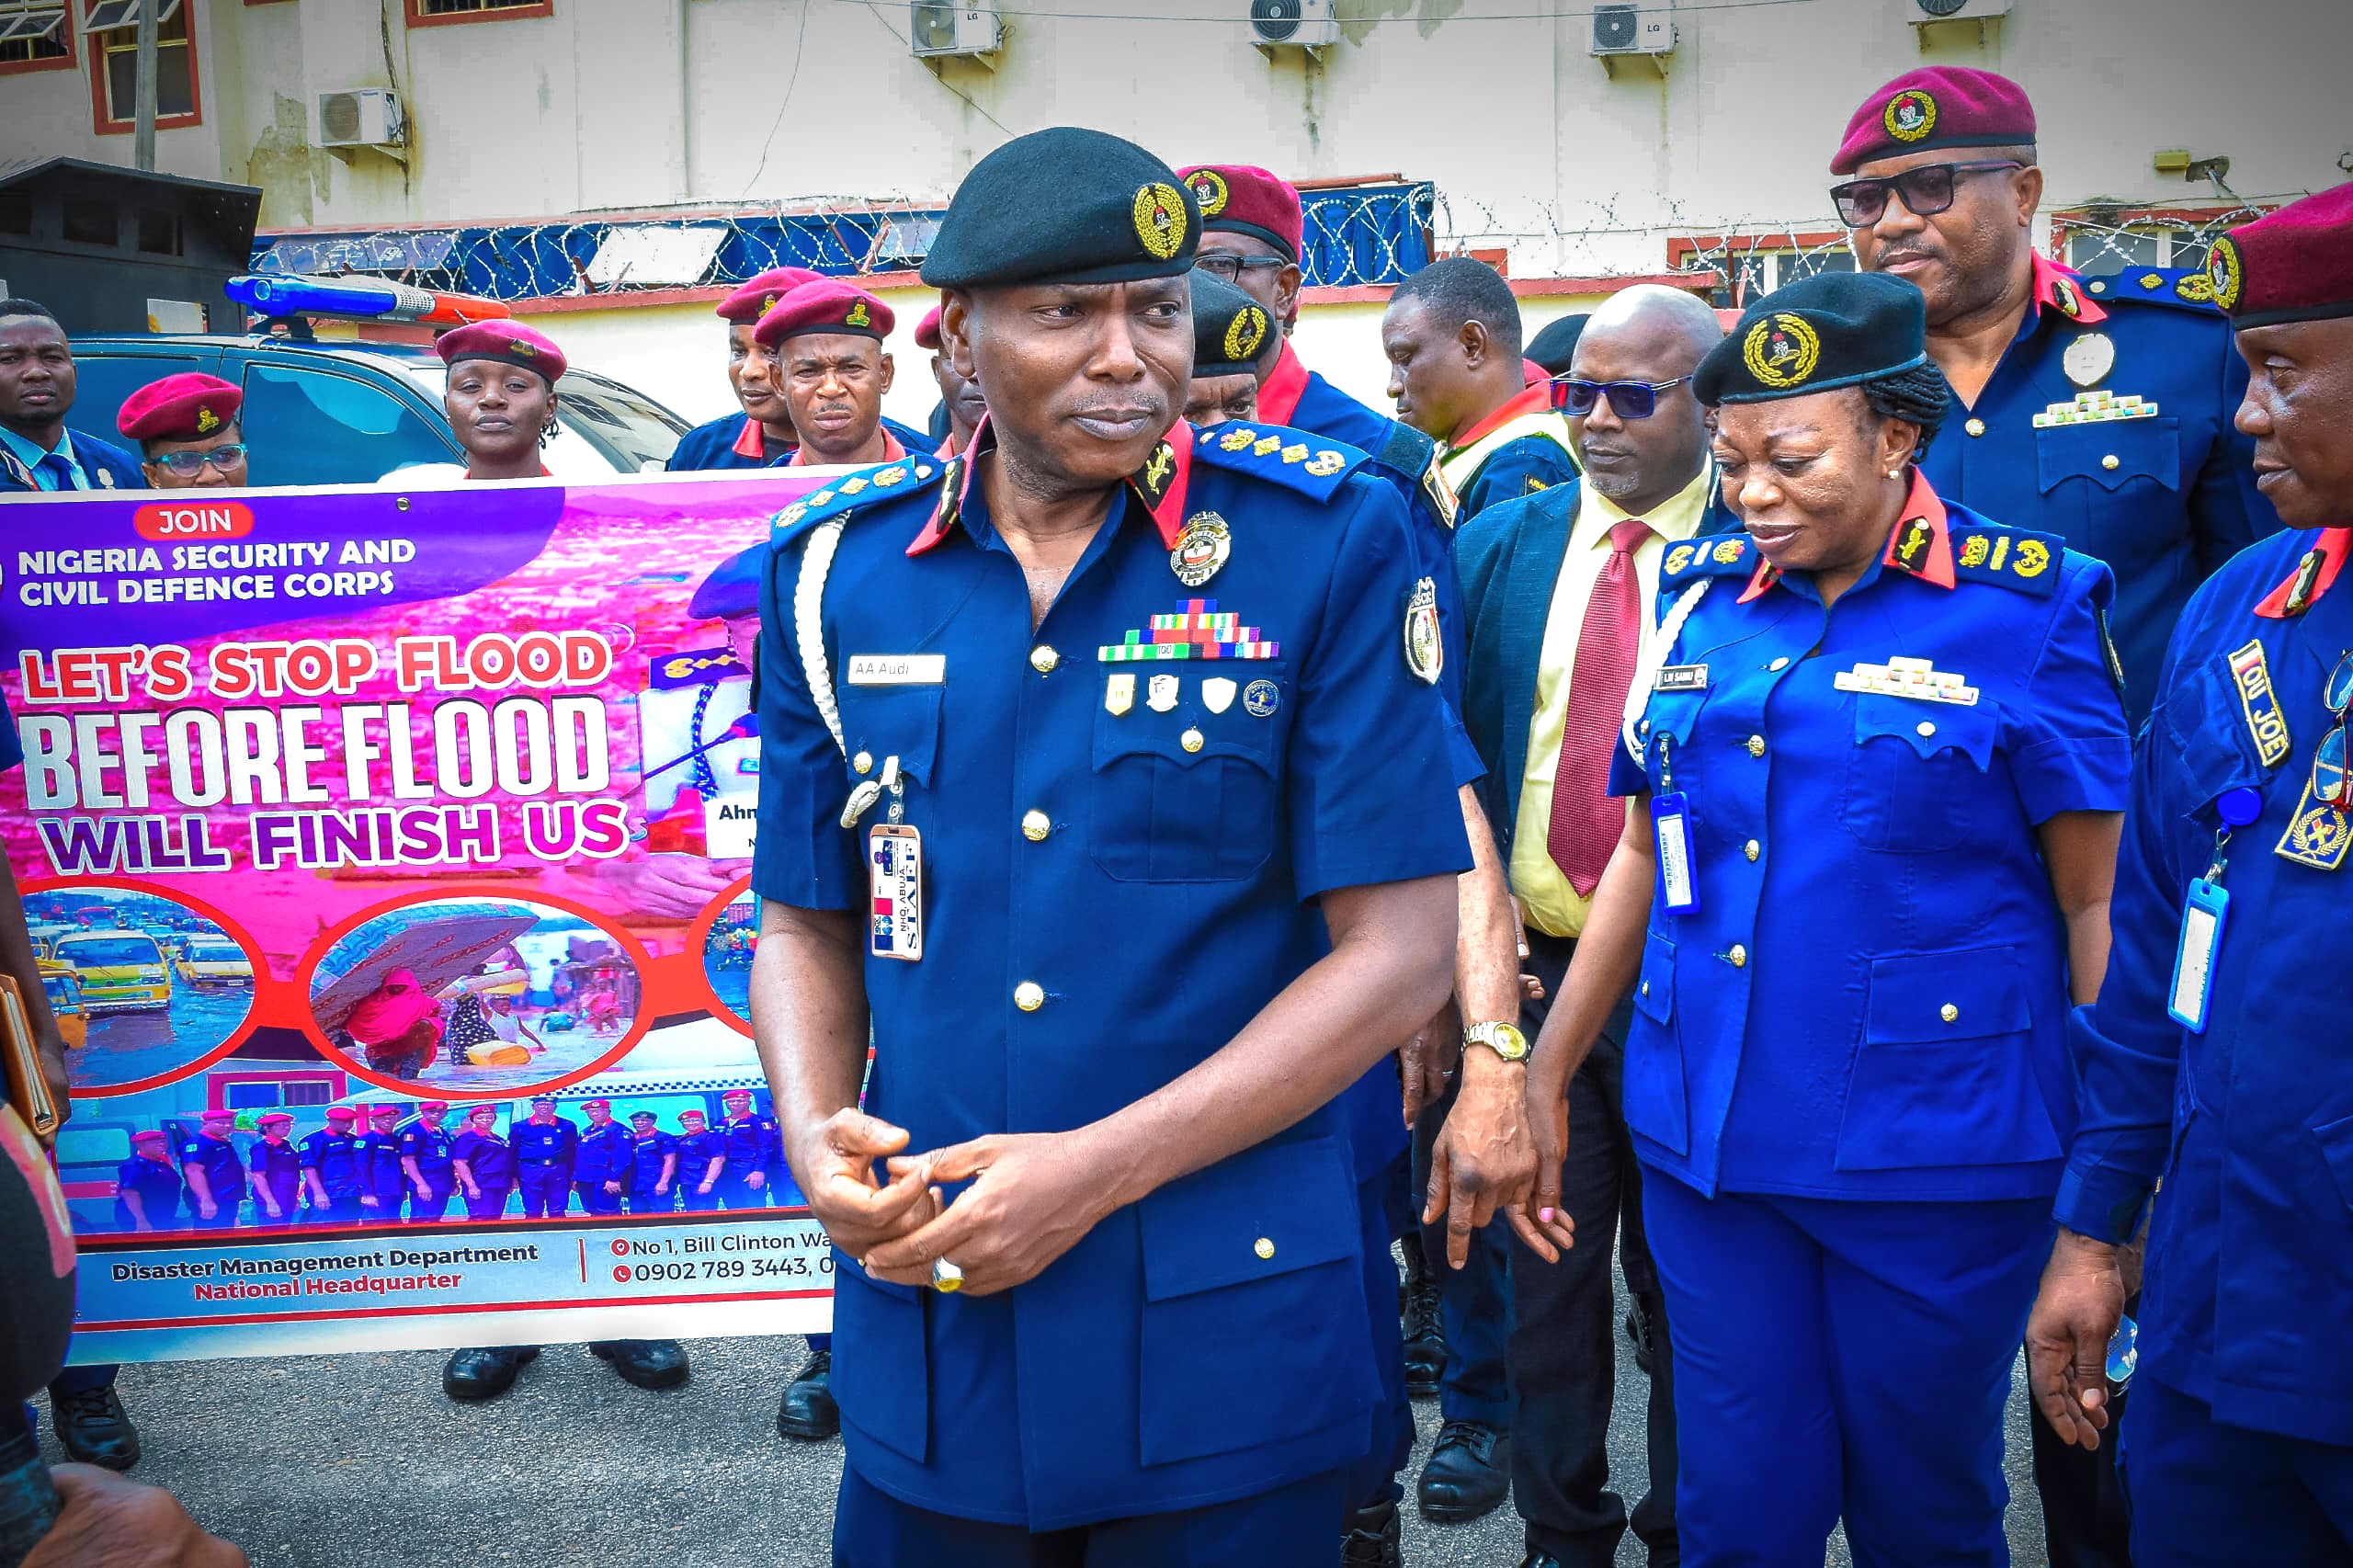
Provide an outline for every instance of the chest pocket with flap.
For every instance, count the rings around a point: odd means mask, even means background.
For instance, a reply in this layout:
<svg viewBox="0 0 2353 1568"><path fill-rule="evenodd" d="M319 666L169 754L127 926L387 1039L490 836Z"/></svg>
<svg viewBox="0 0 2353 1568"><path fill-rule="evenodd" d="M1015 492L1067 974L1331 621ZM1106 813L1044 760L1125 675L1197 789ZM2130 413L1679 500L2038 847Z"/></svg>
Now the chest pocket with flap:
<svg viewBox="0 0 2353 1568"><path fill-rule="evenodd" d="M1180 674L1174 708L1158 713L1148 707L1148 683L1154 674L1171 674L1140 665L1132 704L1121 714L1098 704L1095 720L1089 823L1090 851L1099 869L1115 880L1153 882L1201 882L1240 880L1256 873L1271 856L1280 826L1279 759L1290 722L1291 690L1287 665L1276 661L1237 661L1221 667L1188 663ZM1202 683L1222 677L1238 687L1222 712L1210 711ZM1273 686L1272 702L1250 694L1262 681Z"/></svg>

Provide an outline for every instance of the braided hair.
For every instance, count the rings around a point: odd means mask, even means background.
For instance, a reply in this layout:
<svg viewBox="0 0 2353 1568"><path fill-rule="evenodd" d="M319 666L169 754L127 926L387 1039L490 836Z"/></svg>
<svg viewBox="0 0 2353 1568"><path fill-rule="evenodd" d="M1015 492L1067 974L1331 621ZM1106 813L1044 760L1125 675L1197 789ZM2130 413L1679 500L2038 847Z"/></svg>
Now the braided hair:
<svg viewBox="0 0 2353 1568"><path fill-rule="evenodd" d="M1909 460L1915 467L1946 420L1952 403L1951 389L1941 369L1932 360L1924 360L1919 366L1865 380L1859 386L1871 413L1884 419L1899 420L1915 425L1921 432Z"/></svg>

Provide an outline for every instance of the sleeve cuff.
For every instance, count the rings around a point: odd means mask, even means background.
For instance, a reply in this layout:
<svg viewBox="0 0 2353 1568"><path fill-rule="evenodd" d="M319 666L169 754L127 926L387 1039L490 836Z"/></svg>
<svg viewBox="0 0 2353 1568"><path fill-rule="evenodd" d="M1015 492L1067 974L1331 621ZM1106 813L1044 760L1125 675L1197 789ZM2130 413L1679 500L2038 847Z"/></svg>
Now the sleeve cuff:
<svg viewBox="0 0 2353 1568"><path fill-rule="evenodd" d="M2123 812L2126 807L2131 778L2131 744L2126 735L2052 739L2029 745L2014 756L2012 765L2017 791L2030 821L2038 825L2065 812Z"/></svg>
<svg viewBox="0 0 2353 1568"><path fill-rule="evenodd" d="M2137 1232L2141 1214L2151 1196L2152 1187L2136 1176L2111 1168L2071 1164L2064 1173L2053 1205L2053 1216L2060 1224L2086 1237L2120 1246Z"/></svg>

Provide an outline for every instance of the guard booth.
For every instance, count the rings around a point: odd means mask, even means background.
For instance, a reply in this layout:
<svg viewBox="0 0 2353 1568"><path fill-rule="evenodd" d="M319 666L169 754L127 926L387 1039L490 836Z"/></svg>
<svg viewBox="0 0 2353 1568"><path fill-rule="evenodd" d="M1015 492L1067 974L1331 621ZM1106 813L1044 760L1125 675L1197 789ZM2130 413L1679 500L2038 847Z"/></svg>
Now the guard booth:
<svg viewBox="0 0 2353 1568"><path fill-rule="evenodd" d="M142 333L243 333L246 315L223 292L228 278L247 270L262 193L259 188L148 172L65 156L0 163L0 295L29 298L51 309L70 335Z"/></svg>

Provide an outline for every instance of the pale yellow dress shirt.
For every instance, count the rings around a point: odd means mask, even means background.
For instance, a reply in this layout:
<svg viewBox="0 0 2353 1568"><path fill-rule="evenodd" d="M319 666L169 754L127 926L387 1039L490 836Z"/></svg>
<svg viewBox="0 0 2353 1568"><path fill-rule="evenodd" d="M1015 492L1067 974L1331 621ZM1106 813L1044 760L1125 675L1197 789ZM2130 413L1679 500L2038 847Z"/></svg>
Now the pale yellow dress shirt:
<svg viewBox="0 0 2353 1568"><path fill-rule="evenodd" d="M1591 593L1609 556L1609 531L1631 515L1586 483L1583 491L1550 606L1540 654L1509 870L1510 890L1523 903L1529 927L1560 938L1579 936L1591 899L1577 894L1549 852L1548 838L1556 771L1564 733L1576 647ZM1716 476L1710 463L1685 489L1643 518L1653 532L1634 553L1646 644L1656 632L1656 592L1663 551L1694 535L1701 525Z"/></svg>

